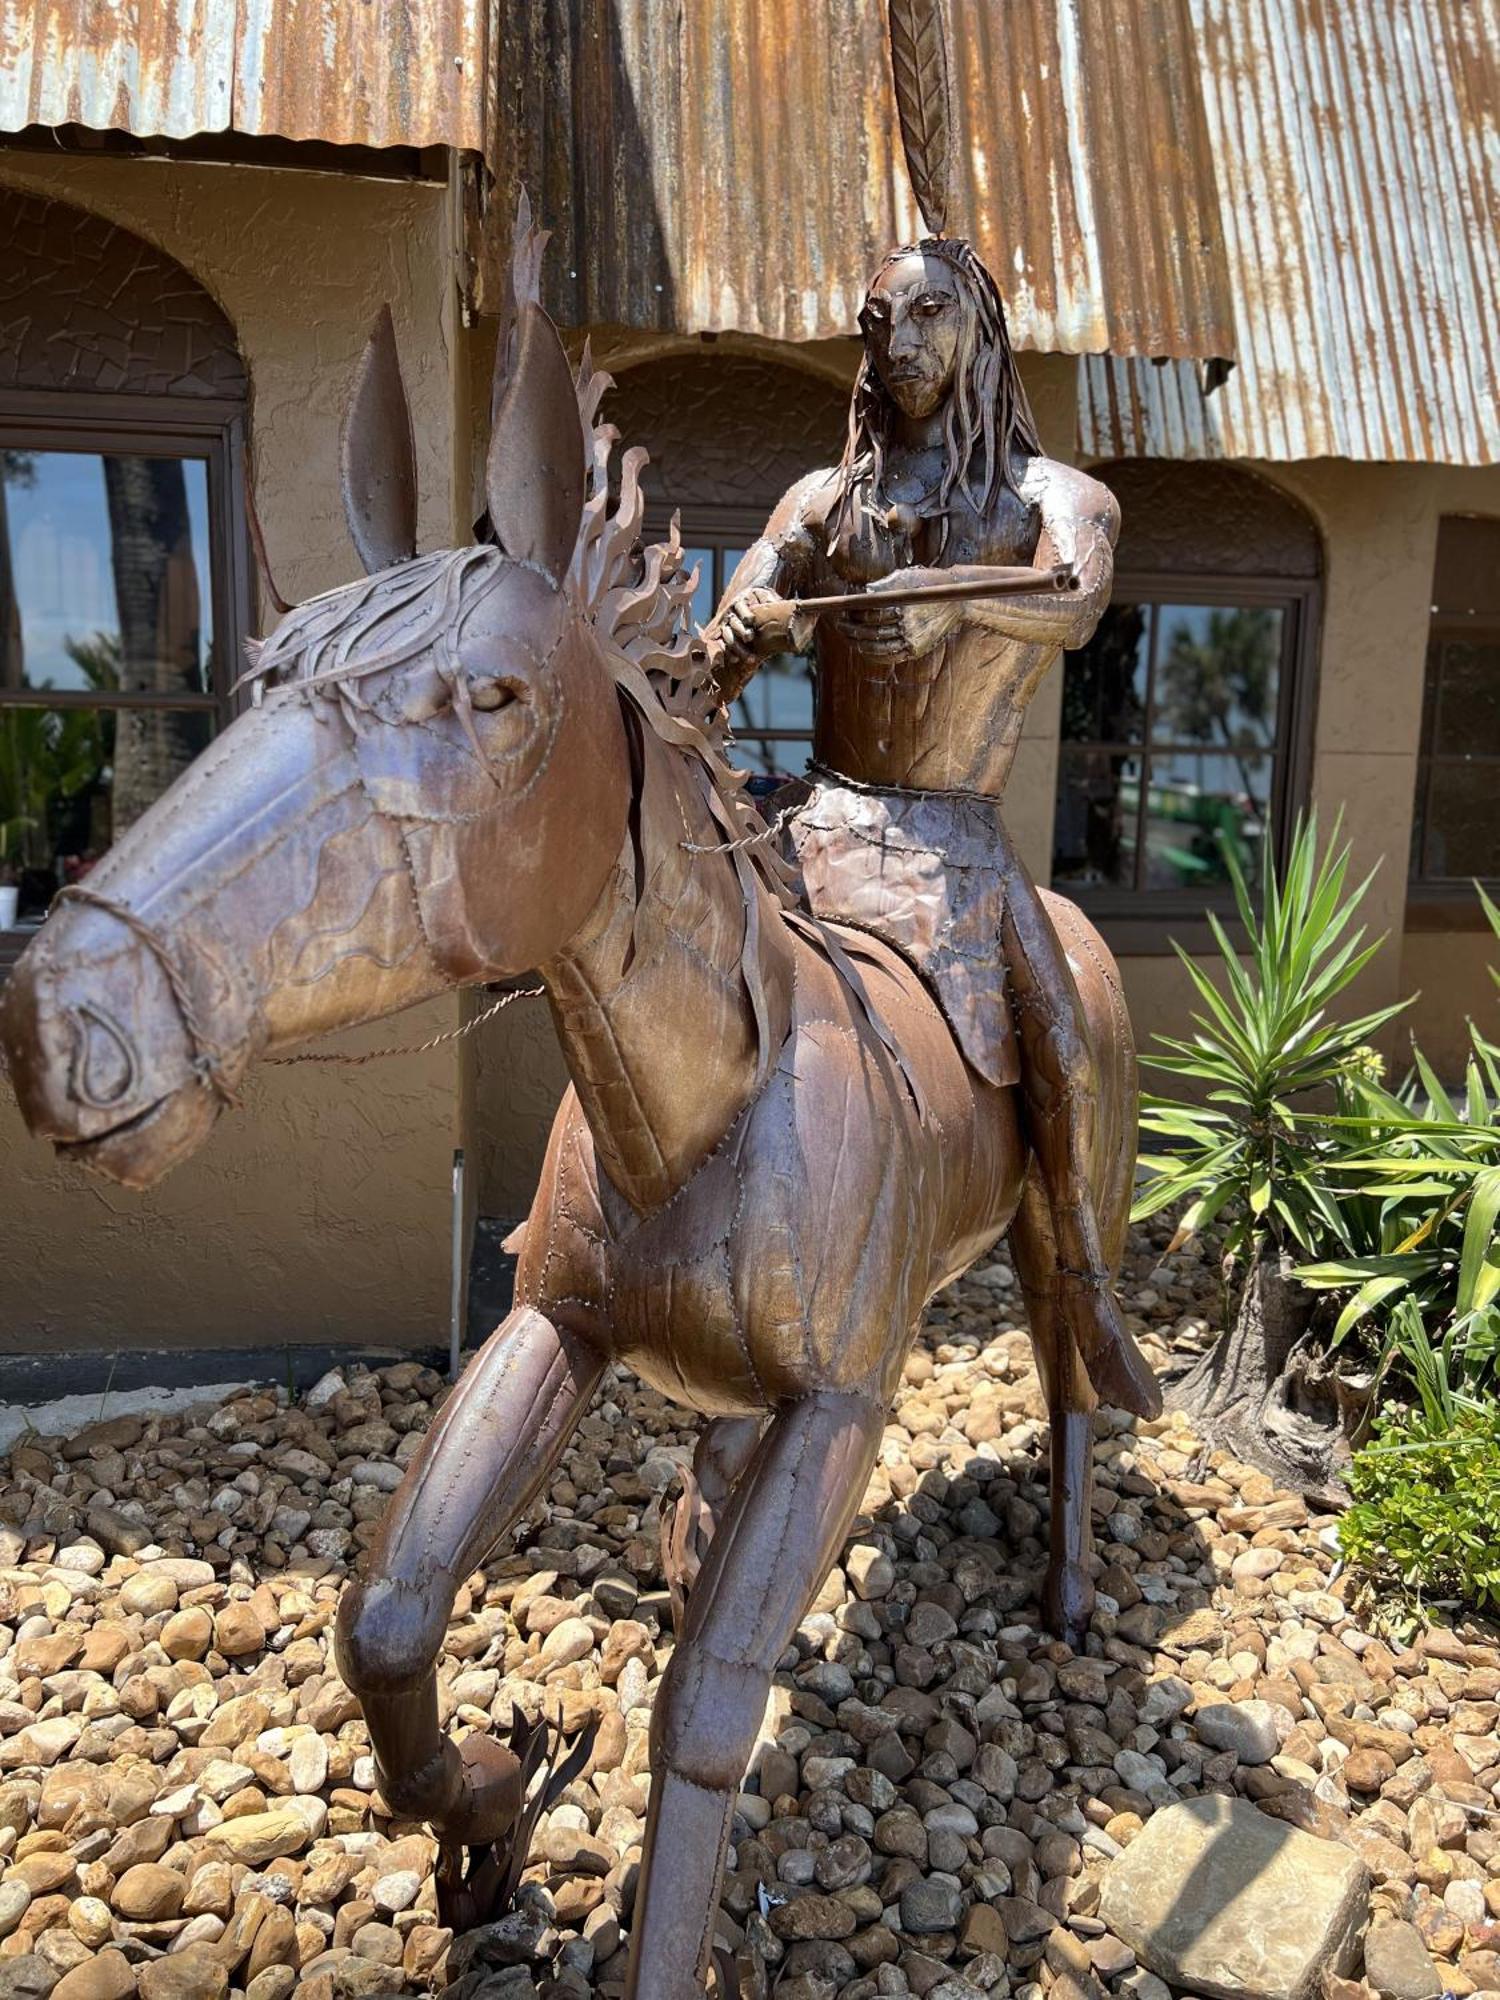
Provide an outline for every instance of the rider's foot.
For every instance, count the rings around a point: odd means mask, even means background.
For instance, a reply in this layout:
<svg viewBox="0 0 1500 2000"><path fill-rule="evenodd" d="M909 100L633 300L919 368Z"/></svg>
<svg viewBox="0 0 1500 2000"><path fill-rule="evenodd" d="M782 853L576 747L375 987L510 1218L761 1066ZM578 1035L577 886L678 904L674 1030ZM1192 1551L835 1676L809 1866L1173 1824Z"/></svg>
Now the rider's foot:
<svg viewBox="0 0 1500 2000"><path fill-rule="evenodd" d="M1144 1418L1153 1418L1162 1412L1161 1386L1125 1326L1111 1285L1106 1277L1061 1270L1057 1278L1057 1295L1063 1317L1074 1337L1099 1400Z"/></svg>

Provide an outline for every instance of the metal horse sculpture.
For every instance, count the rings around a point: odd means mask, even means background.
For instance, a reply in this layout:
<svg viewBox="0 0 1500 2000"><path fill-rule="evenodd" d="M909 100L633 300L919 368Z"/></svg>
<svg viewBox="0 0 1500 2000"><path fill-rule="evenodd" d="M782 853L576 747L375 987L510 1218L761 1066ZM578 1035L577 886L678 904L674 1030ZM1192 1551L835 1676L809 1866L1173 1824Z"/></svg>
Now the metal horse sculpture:
<svg viewBox="0 0 1500 2000"><path fill-rule="evenodd" d="M149 1184L202 1143L256 1056L462 985L540 969L571 1075L520 1254L516 1304L442 1408L340 1610L337 1659L363 1704L389 1808L430 1822L450 1850L496 1843L521 1811L519 1760L485 1733L454 1743L439 1728L435 1667L456 1590L537 1494L611 1361L707 1417L699 1497L711 1529L652 1717L653 1776L628 1990L638 2000L686 2000L703 1992L731 1816L773 1673L858 1512L906 1354L928 1301L1012 1226L1054 1431L1049 1614L1074 1629L1086 1618L1092 1388L1050 1305L1054 1267L1013 1090L988 1085L965 1062L931 992L903 957L872 937L809 920L727 763L710 662L687 624L691 587L676 542L640 550L639 452L628 452L611 505L611 430L594 422L606 381L585 362L576 378L537 297L538 238L522 229L511 320L502 337L482 540L461 550L415 555L414 451L388 319L368 349L345 435L346 506L369 578L301 605L257 654L259 696L51 918L11 978L0 1023L25 1118L65 1153L129 1185ZM1092 1187L1117 1267L1134 1151L1134 1058L1112 961L1076 910L1054 898L1100 1080Z"/></svg>

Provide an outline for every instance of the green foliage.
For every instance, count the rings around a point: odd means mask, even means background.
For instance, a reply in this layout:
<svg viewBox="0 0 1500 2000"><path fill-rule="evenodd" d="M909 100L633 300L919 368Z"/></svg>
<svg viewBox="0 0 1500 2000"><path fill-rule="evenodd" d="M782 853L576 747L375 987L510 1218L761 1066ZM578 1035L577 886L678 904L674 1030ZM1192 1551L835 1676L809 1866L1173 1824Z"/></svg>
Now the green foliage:
<svg viewBox="0 0 1500 2000"><path fill-rule="evenodd" d="M1298 1102L1356 1075L1366 1063L1368 1038L1401 1008L1387 1007L1341 1023L1329 1009L1379 949L1353 921L1370 879L1349 886L1349 848L1334 841L1319 855L1316 817L1297 827L1284 867L1266 863L1259 911L1252 906L1237 855L1226 845L1225 856L1247 945L1243 960L1215 915L1208 915L1219 958L1220 983L1174 944L1205 1010L1193 1014L1191 1041L1157 1037L1158 1052L1144 1058L1147 1066L1183 1077L1200 1088L1202 1101L1148 1097L1142 1113L1142 1131L1168 1142L1168 1149L1143 1155L1141 1163L1149 1178L1135 1208L1136 1220L1186 1200L1177 1244L1216 1220L1225 1225L1229 1251L1247 1255L1261 1235L1311 1258L1348 1247L1343 1220L1326 1184L1325 1164L1346 1142L1326 1120L1304 1116Z"/></svg>
<svg viewBox="0 0 1500 2000"><path fill-rule="evenodd" d="M1474 1031L1461 1100L1451 1098L1418 1049L1412 1078L1395 1094L1370 1077L1346 1078L1331 1128L1345 1149L1326 1163L1327 1184L1342 1221L1342 1243L1334 1245L1336 1254L1302 1265L1297 1275L1312 1289L1350 1291L1331 1333L1334 1346L1372 1315L1385 1316L1393 1333L1399 1328L1395 1308L1412 1302L1433 1326L1460 1320L1500 1332L1500 1246L1495 1233L1500 1211L1500 1128L1493 1108L1500 1097L1500 1051Z"/></svg>
<svg viewBox="0 0 1500 2000"><path fill-rule="evenodd" d="M55 709L9 706L0 710L0 870L47 866L50 859L49 813L98 781L108 760L110 724L102 712L77 708ZM116 689L120 678L120 642L117 634L99 632L84 640L68 640L66 649L92 690Z"/></svg>
<svg viewBox="0 0 1500 2000"><path fill-rule="evenodd" d="M1500 1405L1492 1399L1478 1405L1455 1403L1432 1410L1425 1401L1418 1409L1390 1412L1378 1420L1375 1440L1355 1455L1349 1482L1356 1500L1339 1525L1344 1560L1379 1584L1436 1599L1460 1599L1483 1608L1500 1608Z"/></svg>
<svg viewBox="0 0 1500 2000"><path fill-rule="evenodd" d="M13 706L0 709L0 864L15 867L45 866L48 857L47 816L53 801L70 799L96 781L105 759L100 712L78 708L58 710Z"/></svg>

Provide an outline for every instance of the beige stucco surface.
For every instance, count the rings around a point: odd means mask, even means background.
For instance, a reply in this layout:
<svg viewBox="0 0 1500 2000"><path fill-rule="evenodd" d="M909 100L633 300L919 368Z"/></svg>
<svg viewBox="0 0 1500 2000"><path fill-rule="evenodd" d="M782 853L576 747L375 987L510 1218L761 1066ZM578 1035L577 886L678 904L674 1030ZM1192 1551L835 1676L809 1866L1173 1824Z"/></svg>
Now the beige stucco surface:
<svg viewBox="0 0 1500 2000"><path fill-rule="evenodd" d="M1490 975L1491 966L1500 966L1500 947L1488 929L1459 934L1408 931L1402 943L1399 991L1412 1002L1402 1017L1396 1045L1403 1054L1408 1038L1416 1043L1442 1076L1460 1079L1470 1051L1469 1020L1492 1042L1500 1041L1500 996Z"/></svg>
<svg viewBox="0 0 1500 2000"><path fill-rule="evenodd" d="M25 1136L8 1091L0 1088L0 1352L347 1339L408 1348L447 1337L451 1155L458 1126L458 1055L451 1049L359 1067L309 1066L253 1074L242 1111L225 1118L200 1156L144 1197L92 1181ZM45 158L0 150L0 179L69 199L145 236L178 259L213 293L236 326L252 382L252 425L260 507L279 588L298 599L357 574L338 495L337 438L342 397L378 306L391 303L415 415L424 547L450 542L468 496L468 454L455 451L459 358L445 191L434 187L219 166ZM458 1022L456 998L357 1033L355 1047L417 1042Z"/></svg>

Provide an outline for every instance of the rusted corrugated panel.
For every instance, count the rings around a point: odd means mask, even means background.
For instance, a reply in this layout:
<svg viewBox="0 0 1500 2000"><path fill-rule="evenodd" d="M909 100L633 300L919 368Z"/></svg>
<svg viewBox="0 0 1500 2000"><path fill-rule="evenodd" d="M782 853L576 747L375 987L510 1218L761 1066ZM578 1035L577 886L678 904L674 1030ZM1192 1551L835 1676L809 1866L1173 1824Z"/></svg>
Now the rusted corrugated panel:
<svg viewBox="0 0 1500 2000"><path fill-rule="evenodd" d="M487 144L494 0L0 0L0 131L63 123L178 139L224 131L374 147L448 146L483 153Z"/></svg>
<svg viewBox="0 0 1500 2000"><path fill-rule="evenodd" d="M1237 367L1225 387L1206 397L1190 367L1153 368L1128 359L1091 360L1081 373L1080 441L1091 454L1290 459L1322 456L1480 464L1500 458L1500 12L1483 0L1192 0L1235 299Z"/></svg>
<svg viewBox="0 0 1500 2000"><path fill-rule="evenodd" d="M551 307L563 321L680 330L735 329L804 340L851 330L873 260L918 229L899 151L880 0L553 0L501 0L498 149L503 189L523 179L559 240L548 268ZM1186 0L951 0L959 171L951 223L972 239L1005 290L1019 344L1060 351L1192 356L1228 355L1232 315ZM505 197L496 202L497 240L507 219Z"/></svg>

